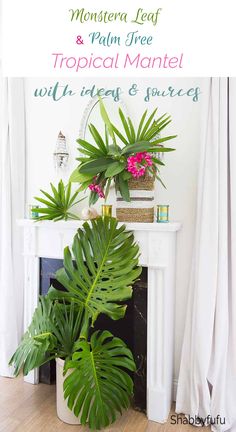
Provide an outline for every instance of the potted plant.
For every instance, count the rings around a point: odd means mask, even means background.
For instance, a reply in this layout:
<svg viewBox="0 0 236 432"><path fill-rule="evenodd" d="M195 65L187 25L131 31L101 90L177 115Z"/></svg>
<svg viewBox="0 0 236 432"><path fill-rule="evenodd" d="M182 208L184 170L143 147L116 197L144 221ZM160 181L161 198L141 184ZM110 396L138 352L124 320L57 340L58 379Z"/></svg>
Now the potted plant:
<svg viewBox="0 0 236 432"><path fill-rule="evenodd" d="M170 124L171 120L170 116L166 114L162 115L160 118L156 118L157 108L148 117L147 110L143 113L137 129L133 124L132 120L124 115L123 111L119 108L119 116L121 120L123 132L111 122L101 97L100 100L100 113L105 126L105 132L103 138L94 125L90 123L88 127L94 142L90 143L80 138L78 140L80 156L77 158L79 165L70 177L70 181L81 183L80 190L90 189L90 204L94 204L99 198L107 198L110 188L112 180L114 181L119 203L130 202L133 197L130 192L132 190L153 190L155 178L163 184L160 175L160 167L165 165L156 154L173 151L173 148L164 147L163 143L168 141L174 139L177 135L160 137L160 133ZM127 217L132 214L137 216L137 211L129 206L125 220L128 221ZM153 207L147 217L153 221ZM122 220L122 212L118 210L118 219ZM134 200L141 199L137 195ZM147 213L144 208L144 215Z"/></svg>
<svg viewBox="0 0 236 432"><path fill-rule="evenodd" d="M104 217L83 224L74 237L72 248L66 247L64 251L64 267L57 271L56 278L64 287L66 291L60 291L51 287L47 295L40 298L31 323L20 344L10 361L15 367L16 376L22 369L25 376L31 370L53 359L60 359L64 361L63 368L64 379L62 379L64 389L64 397L70 410L80 419L81 424L88 424L90 428L98 430L107 426L116 420L118 414L129 406L133 391L133 382L127 371L135 371L135 365L132 353L122 340L114 336L108 331L94 331L93 326L100 313L108 315L112 320L119 320L124 316L126 309L124 302L132 296L132 285L140 275L141 269L138 264L139 250L132 233L126 230L125 225L119 226L115 218ZM63 413L58 405L58 413L61 417ZM62 389L58 385L59 399Z"/></svg>

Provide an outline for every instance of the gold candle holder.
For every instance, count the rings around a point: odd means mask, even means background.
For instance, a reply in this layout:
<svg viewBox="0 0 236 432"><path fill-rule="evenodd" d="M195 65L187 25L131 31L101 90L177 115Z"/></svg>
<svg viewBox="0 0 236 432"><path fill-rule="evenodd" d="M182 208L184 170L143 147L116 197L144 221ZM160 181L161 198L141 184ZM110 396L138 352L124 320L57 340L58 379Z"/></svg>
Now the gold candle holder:
<svg viewBox="0 0 236 432"><path fill-rule="evenodd" d="M102 214L103 218L105 216L112 217L112 205L109 205L106 204L102 205Z"/></svg>

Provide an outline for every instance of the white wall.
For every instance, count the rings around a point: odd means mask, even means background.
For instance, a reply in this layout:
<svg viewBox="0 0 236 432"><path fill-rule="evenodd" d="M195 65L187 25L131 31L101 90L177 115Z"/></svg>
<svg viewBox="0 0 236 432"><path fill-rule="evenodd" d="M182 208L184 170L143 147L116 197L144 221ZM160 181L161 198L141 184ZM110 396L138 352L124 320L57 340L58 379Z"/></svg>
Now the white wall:
<svg viewBox="0 0 236 432"><path fill-rule="evenodd" d="M204 88L205 79L195 78L121 79L105 79L60 79L60 84L69 84L74 89L79 90L84 86L88 87L95 83L99 87L111 88L120 86L124 93L123 97L132 118L137 122L143 112L147 108L151 109L158 106L160 115L166 111L172 115L173 121L169 128L169 134L178 134L178 138L171 144L178 150L165 157L167 167L163 169L162 176L167 186L167 191L158 185L156 192L156 202L170 204L170 219L182 221L183 227L178 237L176 288L176 324L175 329L176 337L175 374L177 378L178 372L185 317L186 305L194 229L198 164L201 121L201 111L204 101L204 93L200 95L200 100L194 103L191 97L164 97L154 98L148 103L143 101L145 87L157 87L163 90L171 85L177 89L188 89L192 87ZM33 201L33 196L38 195L40 188L48 190L49 182L57 180L53 165L52 155L57 137L60 130L66 135L71 154L68 176L70 171L75 167L76 143L80 127L80 121L89 98L77 96L67 97L57 102L46 98L39 99L34 97L34 88L53 85L55 81L48 79L25 79L27 135L27 205ZM128 89L134 82L138 84L139 90L138 96L132 97L126 95ZM117 110L116 103L113 108Z"/></svg>

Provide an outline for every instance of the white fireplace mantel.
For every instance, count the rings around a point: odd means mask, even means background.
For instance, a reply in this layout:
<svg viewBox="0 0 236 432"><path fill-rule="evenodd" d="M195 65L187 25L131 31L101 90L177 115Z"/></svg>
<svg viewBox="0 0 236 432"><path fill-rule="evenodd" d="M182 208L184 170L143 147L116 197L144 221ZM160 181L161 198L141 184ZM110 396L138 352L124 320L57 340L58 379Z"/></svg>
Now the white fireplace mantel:
<svg viewBox="0 0 236 432"><path fill-rule="evenodd" d="M175 222L169 223L126 223L127 229L133 231L141 250L140 264L148 268L147 350L147 415L150 420L162 423L167 420L172 402L173 374L174 346L175 275L176 239L177 232L182 224ZM83 221L67 221L55 222L51 221L35 222L29 219L18 220L18 225L24 228L24 264L25 268L24 289L24 325L26 329L32 318L34 310L38 303L40 274L40 257L63 259L63 248L71 244L77 229L82 226ZM26 381L34 384L38 384L38 371L34 370L26 377Z"/></svg>

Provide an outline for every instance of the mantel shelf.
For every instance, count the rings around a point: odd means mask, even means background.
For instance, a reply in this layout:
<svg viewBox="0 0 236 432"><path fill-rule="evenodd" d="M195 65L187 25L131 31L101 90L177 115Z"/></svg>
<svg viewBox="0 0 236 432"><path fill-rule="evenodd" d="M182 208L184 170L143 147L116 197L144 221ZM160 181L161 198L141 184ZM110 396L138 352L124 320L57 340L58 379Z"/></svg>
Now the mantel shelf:
<svg viewBox="0 0 236 432"><path fill-rule="evenodd" d="M72 229L74 230L82 226L85 221L79 220L60 221L56 222L52 221L35 221L31 219L19 219L17 222L18 225L24 227L31 227L53 229L63 230ZM156 223L125 223L128 230L135 231L140 231L163 232L175 232L181 229L181 222Z"/></svg>

